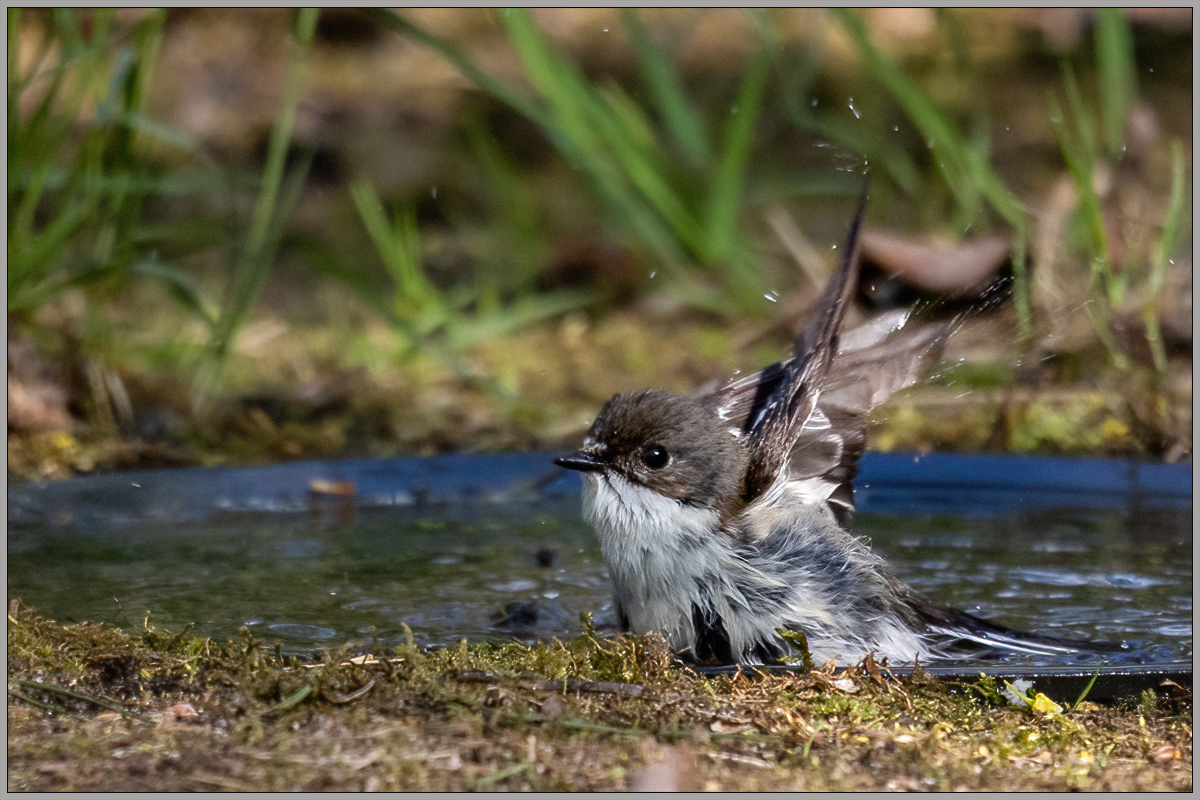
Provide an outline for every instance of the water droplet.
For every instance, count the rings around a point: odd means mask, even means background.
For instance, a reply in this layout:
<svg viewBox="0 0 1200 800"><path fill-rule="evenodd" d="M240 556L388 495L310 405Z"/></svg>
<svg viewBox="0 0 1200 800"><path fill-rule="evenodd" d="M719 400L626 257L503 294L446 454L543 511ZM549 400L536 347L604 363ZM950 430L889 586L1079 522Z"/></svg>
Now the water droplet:
<svg viewBox="0 0 1200 800"><path fill-rule="evenodd" d="M657 275L657 271L655 270L650 273L650 279L654 279Z"/></svg>
<svg viewBox="0 0 1200 800"><path fill-rule="evenodd" d="M853 98L849 98L848 104L850 109L857 119L861 119L861 115L856 108L854 104Z"/></svg>
<svg viewBox="0 0 1200 800"><path fill-rule="evenodd" d="M815 108L818 104L818 100L815 96L811 101L811 107Z"/></svg>

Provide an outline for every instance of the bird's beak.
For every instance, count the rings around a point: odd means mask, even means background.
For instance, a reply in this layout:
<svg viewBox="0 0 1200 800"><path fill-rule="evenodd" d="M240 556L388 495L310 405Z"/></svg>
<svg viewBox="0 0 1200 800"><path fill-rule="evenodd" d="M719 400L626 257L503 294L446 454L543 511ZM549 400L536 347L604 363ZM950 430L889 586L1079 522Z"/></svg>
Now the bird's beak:
<svg viewBox="0 0 1200 800"><path fill-rule="evenodd" d="M603 464L596 459L595 456L584 451L578 451L554 459L555 464L562 467L583 472L596 472L603 470Z"/></svg>

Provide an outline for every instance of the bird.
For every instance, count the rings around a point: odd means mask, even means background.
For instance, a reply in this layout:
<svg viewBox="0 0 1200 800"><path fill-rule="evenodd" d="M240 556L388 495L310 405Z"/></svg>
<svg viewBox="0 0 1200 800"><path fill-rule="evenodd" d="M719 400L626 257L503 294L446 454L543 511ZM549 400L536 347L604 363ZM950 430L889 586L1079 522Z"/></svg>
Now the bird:
<svg viewBox="0 0 1200 800"><path fill-rule="evenodd" d="M595 418L579 450L553 459L558 466L582 473L584 514L596 532L613 583L615 608L622 629L638 634L658 633L677 657L696 665L777 664L810 657L814 663L856 664L869 655L891 666L998 657L1006 653L1061 657L1095 645L1018 632L976 616L933 603L896 577L886 561L852 531L853 481L867 443L867 414L894 393L919 381L940 358L944 344L963 317L913 326L911 309L888 312L844 333L841 328L859 282L860 232L868 200L864 188L838 265L789 357L758 372L688 396L653 388L614 396Z"/></svg>

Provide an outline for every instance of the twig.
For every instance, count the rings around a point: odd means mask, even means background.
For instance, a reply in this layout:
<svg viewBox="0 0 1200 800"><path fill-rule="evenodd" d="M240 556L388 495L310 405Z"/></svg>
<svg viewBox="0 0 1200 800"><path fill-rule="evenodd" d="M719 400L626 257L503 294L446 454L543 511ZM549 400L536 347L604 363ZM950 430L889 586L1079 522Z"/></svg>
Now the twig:
<svg viewBox="0 0 1200 800"><path fill-rule="evenodd" d="M327 691L323 694L330 703L342 705L351 703L365 696L374 686L377 681L374 676L364 686L346 695L341 695Z"/></svg>
<svg viewBox="0 0 1200 800"><path fill-rule="evenodd" d="M313 693L313 689L312 685L305 685L288 697L263 712L264 716L284 711L289 709L297 705Z"/></svg>
<svg viewBox="0 0 1200 800"><path fill-rule="evenodd" d="M130 710L122 704L100 697L26 679L17 680L19 686L84 701L119 714L124 717L143 722L150 722L150 719L146 716Z"/></svg>
<svg viewBox="0 0 1200 800"><path fill-rule="evenodd" d="M9 695L17 698L31 705L55 712L65 713L72 716L82 719L89 719L84 715L60 705L56 705L39 701L25 694L14 688L8 690Z"/></svg>

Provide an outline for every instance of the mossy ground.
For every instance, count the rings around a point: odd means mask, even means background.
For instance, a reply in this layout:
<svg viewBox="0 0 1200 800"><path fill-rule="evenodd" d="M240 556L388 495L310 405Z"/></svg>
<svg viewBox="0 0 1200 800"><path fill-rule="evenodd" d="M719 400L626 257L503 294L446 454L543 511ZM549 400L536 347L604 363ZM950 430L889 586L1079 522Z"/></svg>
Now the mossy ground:
<svg viewBox="0 0 1200 800"><path fill-rule="evenodd" d="M1191 700L1167 704L1149 696L1114 709L1087 703L1063 713L1039 713L991 704L980 691L919 678L892 679L869 668L790 675L705 677L677 665L656 639L582 637L536 645L478 645L428 652L409 646L373 653L328 653L308 663L279 655L269 643L246 638L221 644L149 628L132 635L100 624L59 625L9 601L8 789L12 790L145 791L198 790L620 790L629 788L723 790L1191 790Z"/></svg>

